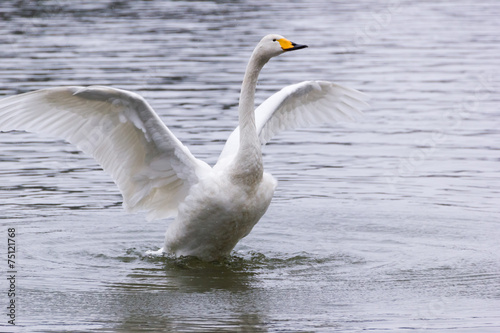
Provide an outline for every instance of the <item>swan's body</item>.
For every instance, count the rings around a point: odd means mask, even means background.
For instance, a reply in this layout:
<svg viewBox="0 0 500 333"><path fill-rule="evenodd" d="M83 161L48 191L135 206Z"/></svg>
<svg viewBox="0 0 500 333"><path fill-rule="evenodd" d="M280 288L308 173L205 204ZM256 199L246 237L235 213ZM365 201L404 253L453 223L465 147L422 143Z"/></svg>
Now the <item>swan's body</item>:
<svg viewBox="0 0 500 333"><path fill-rule="evenodd" d="M253 52L243 80L239 109L239 126L230 136L214 168L194 157L184 145L175 137L141 96L127 91L102 86L49 88L6 98L0 101L0 131L17 130L33 131L64 138L95 158L114 179L124 197L124 207L129 211L147 210L149 220L177 216L166 232L164 251L178 255L191 255L206 260L214 260L228 255L240 239L249 233L268 208L276 186L276 179L263 171L261 148L273 135L282 130L312 123L354 119L361 112L357 109L365 106L362 93L328 82L309 81L286 87L272 96L254 111L254 95L259 72L270 59L286 51L303 48L278 35L268 35L262 39Z"/></svg>

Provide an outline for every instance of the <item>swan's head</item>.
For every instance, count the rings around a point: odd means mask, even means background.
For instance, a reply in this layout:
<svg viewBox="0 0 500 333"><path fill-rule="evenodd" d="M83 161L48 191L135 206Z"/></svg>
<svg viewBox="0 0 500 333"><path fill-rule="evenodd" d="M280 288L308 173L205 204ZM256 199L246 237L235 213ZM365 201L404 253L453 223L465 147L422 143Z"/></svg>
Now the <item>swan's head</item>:
<svg viewBox="0 0 500 333"><path fill-rule="evenodd" d="M271 34L262 38L255 50L258 54L260 56L266 59L266 61L273 57L277 56L285 52L306 48L308 45L302 45L294 43L284 37L280 35L275 34Z"/></svg>

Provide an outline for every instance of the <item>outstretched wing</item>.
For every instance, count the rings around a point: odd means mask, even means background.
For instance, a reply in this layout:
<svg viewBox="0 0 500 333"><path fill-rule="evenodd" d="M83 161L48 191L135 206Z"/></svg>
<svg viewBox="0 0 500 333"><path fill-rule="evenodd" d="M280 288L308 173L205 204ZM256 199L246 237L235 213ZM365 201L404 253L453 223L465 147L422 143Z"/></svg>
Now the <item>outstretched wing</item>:
<svg viewBox="0 0 500 333"><path fill-rule="evenodd" d="M361 110L369 105L363 101L367 99L364 94L356 90L344 87L331 82L321 81L307 81L288 86L271 96L258 107L255 112L257 130L261 143L265 144L275 135L284 130L311 125L325 123L334 123L340 121L352 121L362 116ZM239 128L236 128L228 139L220 156L219 161L236 153L239 146Z"/></svg>
<svg viewBox="0 0 500 333"><path fill-rule="evenodd" d="M24 130L62 138L72 143L91 156L111 175L123 195L125 210L131 211L148 210L148 220L176 215L178 203L184 199L190 186L197 182L202 172L209 168L207 164L196 159L182 143L176 138L142 97L132 92L101 86L89 87L62 87L45 89L14 96L0 100L0 131Z"/></svg>

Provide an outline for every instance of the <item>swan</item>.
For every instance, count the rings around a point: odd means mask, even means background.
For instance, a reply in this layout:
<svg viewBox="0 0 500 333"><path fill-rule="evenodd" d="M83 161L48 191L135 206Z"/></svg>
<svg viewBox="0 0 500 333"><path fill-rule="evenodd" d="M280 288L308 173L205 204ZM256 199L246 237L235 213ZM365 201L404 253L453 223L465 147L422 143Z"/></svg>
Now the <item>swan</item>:
<svg viewBox="0 0 500 333"><path fill-rule="evenodd" d="M160 252L180 256L193 256L205 261L218 260L228 256L239 241L248 234L266 211L271 201L277 182L272 176L264 171L261 147L280 131L300 126L329 122L356 120L366 106L365 95L358 91L325 81L307 81L285 87L266 100L255 110L254 99L258 76L262 68L272 57L308 47L293 42L280 35L272 34L264 37L256 46L248 63L241 88L238 111L238 126L229 137L216 164L212 167L193 156L165 125L144 98L134 92L103 86L75 86L47 88L0 99L0 131L24 130L65 139L93 157L114 180L123 195L123 206L127 212L146 211L148 220L176 217L167 228L164 245Z"/></svg>

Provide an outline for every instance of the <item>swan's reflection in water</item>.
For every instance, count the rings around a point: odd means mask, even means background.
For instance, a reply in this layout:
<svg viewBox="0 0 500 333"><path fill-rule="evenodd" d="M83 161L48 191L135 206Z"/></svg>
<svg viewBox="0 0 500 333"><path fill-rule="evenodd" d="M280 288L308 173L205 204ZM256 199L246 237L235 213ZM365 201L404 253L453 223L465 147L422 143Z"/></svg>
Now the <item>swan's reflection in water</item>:
<svg viewBox="0 0 500 333"><path fill-rule="evenodd" d="M250 285L258 280L257 274L255 270L256 265L250 261L241 257L233 256L224 261L205 262L193 257L185 257L177 258L165 255L157 257L150 256L143 259L153 263L161 267L149 268L136 268L133 273L128 275L129 281L123 283L113 284L114 287L133 290L181 290L185 292L208 292L215 289L222 289L230 291L244 291L248 289Z"/></svg>
<svg viewBox="0 0 500 333"><path fill-rule="evenodd" d="M234 256L223 262L203 262L195 258L175 258L166 256L145 258L145 260L156 262L156 268L141 268L128 275L128 281L111 284L113 304L119 308L114 310L125 317L115 330L126 331L140 327L156 330L177 332L182 331L227 332L266 332L265 324L268 320L266 313L268 309L265 292L256 269L255 262ZM212 315L219 312L219 318Z"/></svg>

